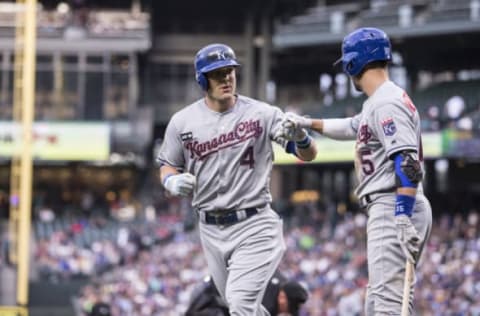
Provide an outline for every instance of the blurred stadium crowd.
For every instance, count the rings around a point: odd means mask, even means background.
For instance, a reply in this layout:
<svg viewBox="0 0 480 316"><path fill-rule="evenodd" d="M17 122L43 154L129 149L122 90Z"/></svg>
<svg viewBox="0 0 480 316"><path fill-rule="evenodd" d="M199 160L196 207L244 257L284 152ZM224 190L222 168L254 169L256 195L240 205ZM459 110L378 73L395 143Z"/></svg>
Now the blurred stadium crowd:
<svg viewBox="0 0 480 316"><path fill-rule="evenodd" d="M73 278L88 278L90 283L82 288L73 302L78 315L89 315L94 305L100 302L109 304L114 315L181 315L188 305L191 293L206 275L207 271L196 231L185 224L184 211L149 218L139 216L123 223L104 216L67 218L63 217L36 224L38 241L35 252L34 266L42 280L57 283L67 282ZM300 315L324 315L335 316L360 315L367 278L365 247L365 228L367 217L363 212L347 210L332 217L310 215L322 213L317 203L309 203L290 210L295 215L286 217L285 236L287 251L279 269L289 277L299 281L309 289L310 296ZM480 315L480 222L477 210L471 210L467 215L445 213L436 217L431 239L421 262L421 268L418 274L415 299L418 315Z"/></svg>

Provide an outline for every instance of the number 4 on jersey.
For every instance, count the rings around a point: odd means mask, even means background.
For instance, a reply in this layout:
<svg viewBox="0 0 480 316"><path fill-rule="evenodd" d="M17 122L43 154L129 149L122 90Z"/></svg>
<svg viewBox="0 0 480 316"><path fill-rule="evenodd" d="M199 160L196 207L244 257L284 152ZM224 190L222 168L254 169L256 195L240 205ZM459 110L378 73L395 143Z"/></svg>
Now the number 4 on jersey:
<svg viewBox="0 0 480 316"><path fill-rule="evenodd" d="M253 146L249 146L244 153L240 162L241 165L248 165L250 169L253 168L254 164L254 155Z"/></svg>

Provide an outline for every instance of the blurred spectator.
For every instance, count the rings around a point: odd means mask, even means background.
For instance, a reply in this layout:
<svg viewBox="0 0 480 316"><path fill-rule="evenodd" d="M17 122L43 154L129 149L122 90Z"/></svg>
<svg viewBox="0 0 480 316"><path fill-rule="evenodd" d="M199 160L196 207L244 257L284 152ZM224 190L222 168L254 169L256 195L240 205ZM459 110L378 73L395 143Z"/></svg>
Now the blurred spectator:
<svg viewBox="0 0 480 316"><path fill-rule="evenodd" d="M87 212L91 210L93 207L94 201L94 197L92 192L91 191L87 191L82 194L81 205L81 207L83 212Z"/></svg>
<svg viewBox="0 0 480 316"><path fill-rule="evenodd" d="M352 284L345 289L341 296L340 300L338 304L338 316L358 316L362 314L363 310L365 296L365 292L364 288L360 288L352 282Z"/></svg>
<svg viewBox="0 0 480 316"><path fill-rule="evenodd" d="M457 120L463 113L465 109L465 103L464 98L458 95L456 95L451 97L446 101L444 109L445 109L445 113L448 119L451 121Z"/></svg>
<svg viewBox="0 0 480 316"><path fill-rule="evenodd" d="M104 297L101 296L101 292L98 291L98 287L88 286L83 289L84 301L82 302L81 309L85 315L90 316L111 316L111 309L110 305L106 302Z"/></svg>
<svg viewBox="0 0 480 316"><path fill-rule="evenodd" d="M55 218L55 214L51 208L44 206L46 207L42 207L38 212L38 214L40 221L45 222L52 222Z"/></svg>
<svg viewBox="0 0 480 316"><path fill-rule="evenodd" d="M111 314L111 309L109 304L108 303L99 301L93 305L92 310L90 314L90 316L110 316Z"/></svg>
<svg viewBox="0 0 480 316"><path fill-rule="evenodd" d="M473 122L471 117L467 116L460 118L457 122L456 127L457 129L467 131L471 131L473 127Z"/></svg>
<svg viewBox="0 0 480 316"><path fill-rule="evenodd" d="M422 117L422 130L427 131L439 131L440 129L440 111L437 105L432 105L430 106L429 106L425 117Z"/></svg>

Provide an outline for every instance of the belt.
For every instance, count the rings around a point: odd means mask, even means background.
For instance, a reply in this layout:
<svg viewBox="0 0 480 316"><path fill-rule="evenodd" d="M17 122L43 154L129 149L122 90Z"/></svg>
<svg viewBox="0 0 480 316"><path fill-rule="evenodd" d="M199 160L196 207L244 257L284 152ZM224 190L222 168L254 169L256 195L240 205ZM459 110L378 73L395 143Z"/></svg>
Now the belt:
<svg viewBox="0 0 480 316"><path fill-rule="evenodd" d="M260 212L257 208L248 208L241 210L203 211L199 211L199 216L202 221L207 224L218 225L230 225L244 220Z"/></svg>
<svg viewBox="0 0 480 316"><path fill-rule="evenodd" d="M370 203L371 203L380 195L382 195L388 193L394 193L396 190L396 188L389 188L391 189L387 189L378 191L363 195L359 200L360 207L363 208L367 207Z"/></svg>

